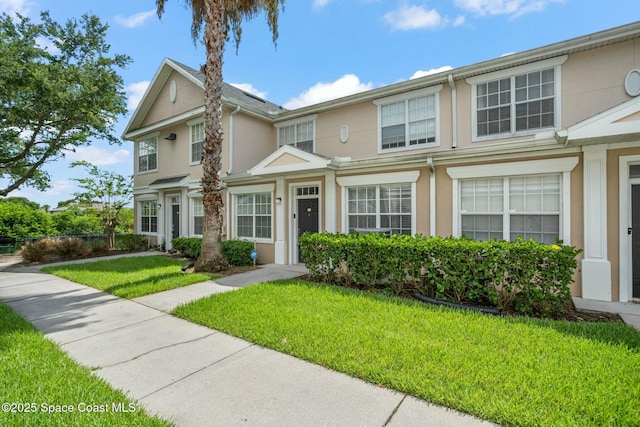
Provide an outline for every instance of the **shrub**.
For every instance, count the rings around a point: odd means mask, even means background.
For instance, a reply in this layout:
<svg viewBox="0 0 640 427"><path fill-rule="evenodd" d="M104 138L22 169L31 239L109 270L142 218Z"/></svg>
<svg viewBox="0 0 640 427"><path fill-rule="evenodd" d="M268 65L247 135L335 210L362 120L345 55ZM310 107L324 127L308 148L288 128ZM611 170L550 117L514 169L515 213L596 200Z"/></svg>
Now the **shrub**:
<svg viewBox="0 0 640 427"><path fill-rule="evenodd" d="M196 259L200 256L202 238L173 238L171 242L173 249L179 252L186 257Z"/></svg>
<svg viewBox="0 0 640 427"><path fill-rule="evenodd" d="M120 234L116 236L116 249L119 249L127 251L137 251L141 250L141 248L146 246L146 240L144 235L136 234Z"/></svg>
<svg viewBox="0 0 640 427"><path fill-rule="evenodd" d="M222 250L230 265L239 266L245 266L252 265L253 261L250 256L251 252L254 248L254 244L252 242L239 240L228 240L222 242Z"/></svg>
<svg viewBox="0 0 640 427"><path fill-rule="evenodd" d="M348 286L353 284L366 288L391 288L398 294L416 290L426 295L455 302L514 309L521 313L545 316L560 312L570 299L570 286L577 263L576 256L581 252L572 246L546 245L520 239L513 242L498 241L480 242L464 238L452 238L394 235L389 238L374 234L325 234L304 234L300 240L302 255L311 276L325 282Z"/></svg>
<svg viewBox="0 0 640 427"><path fill-rule="evenodd" d="M107 241L102 239L97 239L89 242L89 249L91 254L95 256L99 256L108 255L110 251L109 245Z"/></svg>
<svg viewBox="0 0 640 427"><path fill-rule="evenodd" d="M250 257L250 253L254 246L252 242L237 240L228 240L222 242L222 250L223 254L227 259L230 265L239 266L244 266L251 265L252 261ZM183 255L190 258L197 259L200 255L202 238L172 238L172 247Z"/></svg>
<svg viewBox="0 0 640 427"><path fill-rule="evenodd" d="M20 253L24 260L31 262L42 262L50 256L51 250L51 245L52 239L40 239L26 242L21 248Z"/></svg>
<svg viewBox="0 0 640 427"><path fill-rule="evenodd" d="M62 259L73 259L82 258L88 255L89 251L84 242L78 238L63 238L61 239L51 240L50 245L50 252Z"/></svg>

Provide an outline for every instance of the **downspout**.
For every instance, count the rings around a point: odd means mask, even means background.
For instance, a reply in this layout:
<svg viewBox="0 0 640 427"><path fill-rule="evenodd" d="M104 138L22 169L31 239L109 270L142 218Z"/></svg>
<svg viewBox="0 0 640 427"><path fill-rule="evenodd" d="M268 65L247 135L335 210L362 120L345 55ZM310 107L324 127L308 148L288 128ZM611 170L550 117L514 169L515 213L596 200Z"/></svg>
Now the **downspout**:
<svg viewBox="0 0 640 427"><path fill-rule="evenodd" d="M457 146L457 96L456 89L452 74L448 74L448 81L451 89L451 93L452 117L452 149L455 149Z"/></svg>
<svg viewBox="0 0 640 427"><path fill-rule="evenodd" d="M234 123L233 116L238 113L242 109L238 104L236 109L230 113L229 118L229 145L228 164L229 168L226 173L227 175L231 175L233 168L233 162L234 130Z"/></svg>
<svg viewBox="0 0 640 427"><path fill-rule="evenodd" d="M430 179L429 202L429 211L430 227L429 236L436 236L436 191L436 181L435 168L433 164L433 158L428 156L427 162L430 172Z"/></svg>

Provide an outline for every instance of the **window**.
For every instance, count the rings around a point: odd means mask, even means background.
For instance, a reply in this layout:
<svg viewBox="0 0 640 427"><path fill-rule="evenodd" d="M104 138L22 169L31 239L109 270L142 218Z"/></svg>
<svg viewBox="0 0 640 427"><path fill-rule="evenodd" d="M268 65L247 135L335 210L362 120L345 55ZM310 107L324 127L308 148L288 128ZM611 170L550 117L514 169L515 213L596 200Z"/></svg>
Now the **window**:
<svg viewBox="0 0 640 427"><path fill-rule="evenodd" d="M525 239L533 239L542 243L553 244L560 238L561 186L561 175L557 174L546 175L460 180L460 206L462 234L478 240L514 240L519 236Z"/></svg>
<svg viewBox="0 0 640 427"><path fill-rule="evenodd" d="M138 142L138 172L143 172L157 170L157 137L155 137L142 141Z"/></svg>
<svg viewBox="0 0 640 427"><path fill-rule="evenodd" d="M154 201L146 201L140 202L140 233L157 233L158 229L157 207L157 203L154 199Z"/></svg>
<svg viewBox="0 0 640 427"><path fill-rule="evenodd" d="M397 151L439 146L439 127L438 123L439 93L443 86L438 85L406 94L396 95L374 101L378 108L378 152Z"/></svg>
<svg viewBox="0 0 640 427"><path fill-rule="evenodd" d="M507 70L499 71L480 76L468 78L467 82L472 85L473 119L474 139L484 139L497 136L512 136L534 132L541 129L552 129L560 126L560 65L566 61L567 55Z"/></svg>
<svg viewBox="0 0 640 427"><path fill-rule="evenodd" d="M204 121L199 123L193 124L190 128L190 134L191 163L200 163L202 158L203 151L204 133Z"/></svg>
<svg viewBox="0 0 640 427"><path fill-rule="evenodd" d="M436 145L436 102L435 95L428 95L391 103L380 105L381 145L382 150L411 147L416 148L429 145Z"/></svg>
<svg viewBox="0 0 640 427"><path fill-rule="evenodd" d="M203 198L192 198L192 213L193 235L203 235L204 223L204 213Z"/></svg>
<svg viewBox="0 0 640 427"><path fill-rule="evenodd" d="M254 194L240 194L236 196L236 235L238 238L261 239L271 239L272 233L272 197L271 193L258 193Z"/></svg>
<svg viewBox="0 0 640 427"><path fill-rule="evenodd" d="M412 184L394 184L389 185L348 187L347 192L347 210L349 231L353 231L357 228L390 228L394 234L412 234Z"/></svg>
<svg viewBox="0 0 640 427"><path fill-rule="evenodd" d="M314 149L314 121L310 120L285 126L278 127L278 147L285 145L290 145L307 152L313 153Z"/></svg>

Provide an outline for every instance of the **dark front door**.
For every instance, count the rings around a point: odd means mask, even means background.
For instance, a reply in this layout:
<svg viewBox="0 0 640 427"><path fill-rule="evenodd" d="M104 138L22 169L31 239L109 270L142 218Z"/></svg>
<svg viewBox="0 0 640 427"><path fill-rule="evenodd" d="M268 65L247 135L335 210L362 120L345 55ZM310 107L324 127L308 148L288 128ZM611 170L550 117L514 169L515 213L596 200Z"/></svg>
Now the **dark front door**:
<svg viewBox="0 0 640 427"><path fill-rule="evenodd" d="M632 275L633 281L632 298L640 298L640 185L632 185L632 198L631 202L632 208L632 234Z"/></svg>
<svg viewBox="0 0 640 427"><path fill-rule="evenodd" d="M298 232L298 237L306 232L315 233L319 231L318 198L314 198L312 199L297 199L297 206ZM298 241L298 262L303 262L300 252L300 246Z"/></svg>
<svg viewBox="0 0 640 427"><path fill-rule="evenodd" d="M180 206L179 204L175 204L171 206L172 210L172 238L175 238L180 236Z"/></svg>

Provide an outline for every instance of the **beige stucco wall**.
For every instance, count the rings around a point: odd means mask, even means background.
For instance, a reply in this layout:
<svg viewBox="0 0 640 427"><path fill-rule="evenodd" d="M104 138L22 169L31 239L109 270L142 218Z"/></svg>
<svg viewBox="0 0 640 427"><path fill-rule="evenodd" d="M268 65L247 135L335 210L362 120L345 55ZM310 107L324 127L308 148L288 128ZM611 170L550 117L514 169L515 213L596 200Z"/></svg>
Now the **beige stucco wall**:
<svg viewBox="0 0 640 427"><path fill-rule="evenodd" d="M276 130L272 124L245 114L241 111L233 116L233 124L234 128L233 133L233 163L232 174L240 174L245 173L277 149L276 137ZM229 128L229 118L223 119L223 127L225 131L225 141L230 137ZM223 157L226 161L223 171L228 170L228 151L223 151Z"/></svg>
<svg viewBox="0 0 640 427"><path fill-rule="evenodd" d="M204 92L200 87L177 72L173 71L162 87L158 95L156 102L151 106L142 123L141 127L149 126L164 119L176 116L204 105ZM176 100L172 103L169 98L170 83L173 79L176 83Z"/></svg>
<svg viewBox="0 0 640 427"><path fill-rule="evenodd" d="M640 41L634 40L594 50L574 54L570 56L562 67L562 127L566 128L578 122L604 111L630 99L624 89L624 81L628 72L635 68L640 68Z"/></svg>
<svg viewBox="0 0 640 427"><path fill-rule="evenodd" d="M371 101L362 102L354 105L320 113L316 121L316 152L329 158L342 157L350 157L355 160L379 157L389 157L405 153L409 155L447 150L451 148L452 131L450 122L451 112L451 94L447 85L439 92L440 146L421 149L415 149L403 152L396 152L378 153L378 107ZM348 139L344 144L340 139L340 132L343 125L348 127Z"/></svg>

